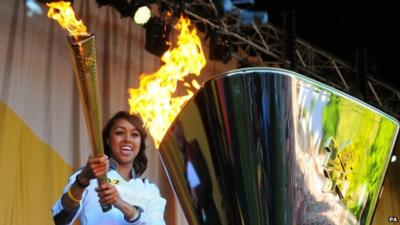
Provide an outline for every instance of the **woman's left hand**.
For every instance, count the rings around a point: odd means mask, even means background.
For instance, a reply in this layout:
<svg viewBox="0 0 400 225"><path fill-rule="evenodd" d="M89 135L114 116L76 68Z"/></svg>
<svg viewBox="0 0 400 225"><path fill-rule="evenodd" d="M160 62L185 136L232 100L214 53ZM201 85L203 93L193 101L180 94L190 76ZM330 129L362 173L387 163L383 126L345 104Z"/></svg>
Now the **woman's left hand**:
<svg viewBox="0 0 400 225"><path fill-rule="evenodd" d="M128 218L136 217L138 214L138 210L134 207L132 206L121 198L118 191L114 185L107 183L105 183L95 189L98 193L98 194L100 205L112 204L114 207L118 209Z"/></svg>
<svg viewBox="0 0 400 225"><path fill-rule="evenodd" d="M95 189L98 194L99 199L99 203L102 205L113 204L113 205L119 201L121 201L121 199L118 191L114 185L108 183L104 183L99 187L98 187Z"/></svg>

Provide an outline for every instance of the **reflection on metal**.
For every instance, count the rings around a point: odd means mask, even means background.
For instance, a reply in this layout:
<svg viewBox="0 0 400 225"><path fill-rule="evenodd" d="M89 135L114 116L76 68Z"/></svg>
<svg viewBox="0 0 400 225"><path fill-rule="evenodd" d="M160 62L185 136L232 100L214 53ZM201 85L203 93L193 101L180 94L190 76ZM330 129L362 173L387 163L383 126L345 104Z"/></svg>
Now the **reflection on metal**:
<svg viewBox="0 0 400 225"><path fill-rule="evenodd" d="M336 144L333 138L328 138L328 144L323 148L326 152L325 159L323 165L324 169L323 170L324 174L327 179L322 190L330 192L336 191L339 197L343 199L349 185L348 177L352 171L351 163L354 157L352 157L352 153L347 151L344 149L339 149Z"/></svg>
<svg viewBox="0 0 400 225"><path fill-rule="evenodd" d="M185 106L171 126L160 145L160 152L171 181L185 214L189 224L260 225L335 224L339 225L370 224L394 143L398 132L399 123L381 112L355 99L329 87L289 71L269 68L249 68L230 72L206 82Z"/></svg>

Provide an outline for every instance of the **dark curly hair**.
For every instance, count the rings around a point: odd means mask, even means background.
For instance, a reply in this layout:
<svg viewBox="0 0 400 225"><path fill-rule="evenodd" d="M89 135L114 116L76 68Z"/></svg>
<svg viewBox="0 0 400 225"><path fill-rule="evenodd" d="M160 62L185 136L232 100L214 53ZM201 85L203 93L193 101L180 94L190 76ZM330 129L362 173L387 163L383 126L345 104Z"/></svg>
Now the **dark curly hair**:
<svg viewBox="0 0 400 225"><path fill-rule="evenodd" d="M110 146L107 142L110 136L111 130L117 120L124 119L131 123L134 127L135 126L139 133L140 134L141 142L138 155L136 157L133 163L133 167L137 175L142 175L146 169L148 160L145 151L146 146L145 145L145 140L147 136L144 126L143 122L139 115L131 115L125 111L119 111L108 121L102 132L104 150L106 155L111 158L111 150Z"/></svg>

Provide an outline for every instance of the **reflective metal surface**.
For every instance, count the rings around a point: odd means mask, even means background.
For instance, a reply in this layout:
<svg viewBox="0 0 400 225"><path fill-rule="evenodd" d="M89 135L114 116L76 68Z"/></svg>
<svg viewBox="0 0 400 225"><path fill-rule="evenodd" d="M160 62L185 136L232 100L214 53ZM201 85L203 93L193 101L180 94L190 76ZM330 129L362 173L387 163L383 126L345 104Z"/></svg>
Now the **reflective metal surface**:
<svg viewBox="0 0 400 225"><path fill-rule="evenodd" d="M171 126L160 145L161 156L189 224L295 225L304 224L370 224L399 127L398 122L373 108L355 99L329 87L290 71L267 68L250 68L230 72L203 84L201 88L185 106Z"/></svg>
<svg viewBox="0 0 400 225"><path fill-rule="evenodd" d="M69 35L68 39L70 48L71 58L73 61L75 78L79 93L81 102L85 117L86 123L94 155L104 154L102 136L102 126L99 96L96 62L95 47L94 35L82 35L75 38Z"/></svg>
<svg viewBox="0 0 400 225"><path fill-rule="evenodd" d="M94 35L90 34L91 35L83 35L69 36L68 39L71 58L73 62L74 68L75 80L78 88L80 99L84 113L86 124L88 130L92 151L92 155L104 155L104 150L102 136L102 116L99 98L99 94L97 74L95 48ZM98 179L99 185L108 181L106 174L99 178ZM103 205L102 208L104 212L111 209L111 205Z"/></svg>

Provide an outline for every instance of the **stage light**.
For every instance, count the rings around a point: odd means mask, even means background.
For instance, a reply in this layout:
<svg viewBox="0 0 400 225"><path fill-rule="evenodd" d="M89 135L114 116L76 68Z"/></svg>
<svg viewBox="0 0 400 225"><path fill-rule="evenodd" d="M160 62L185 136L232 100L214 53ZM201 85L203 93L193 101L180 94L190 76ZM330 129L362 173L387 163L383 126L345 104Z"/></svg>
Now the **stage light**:
<svg viewBox="0 0 400 225"><path fill-rule="evenodd" d="M137 24L143 25L144 24L150 19L151 15L151 10L150 5L156 1L152 0L150 1L138 0L133 0L129 1L125 0L96 0L97 3L99 7L103 6L108 5L112 6L114 8L120 13L121 17L131 17L133 21Z"/></svg>
<svg viewBox="0 0 400 225"><path fill-rule="evenodd" d="M27 13L28 17L31 17L36 14L37 15L41 15L43 14L43 10L36 0L26 0L25 4L28 10L27 9Z"/></svg>
<svg viewBox="0 0 400 225"><path fill-rule="evenodd" d="M229 0L216 0L215 3L215 5L217 9L218 13L220 17L224 16L225 14L229 14L232 10L232 2Z"/></svg>
<svg viewBox="0 0 400 225"><path fill-rule="evenodd" d="M232 4L236 6L237 7L242 8L246 8L254 4L256 2L253 0L231 0Z"/></svg>
<svg viewBox="0 0 400 225"><path fill-rule="evenodd" d="M151 13L151 4L155 3L157 1L153 0L131 0L131 6L133 11L132 13L132 17L133 21L137 24L142 25L146 24L150 19L152 14Z"/></svg>
<svg viewBox="0 0 400 225"><path fill-rule="evenodd" d="M393 154L391 158L391 162L393 163L397 161L397 156Z"/></svg>
<svg viewBox="0 0 400 225"><path fill-rule="evenodd" d="M146 6L139 6L136 10L134 9L133 17L133 21L137 24L142 25L147 23L151 17L151 11L149 7L150 6L144 5Z"/></svg>
<svg viewBox="0 0 400 225"><path fill-rule="evenodd" d="M147 51L157 56L161 57L164 53L166 51L169 49L169 45L167 44L168 40L169 33L171 29L167 25L163 23L159 17L151 17L148 22L144 25L146 37L145 48Z"/></svg>
<svg viewBox="0 0 400 225"><path fill-rule="evenodd" d="M57 2L62 1L60 0L25 0L25 5L27 8L27 12L26 12L28 17L32 17L34 15L42 15L44 11L41 6L41 5L45 5L44 6L48 3ZM70 2L72 6L74 2L74 0L63 0L65 2Z"/></svg>
<svg viewBox="0 0 400 225"><path fill-rule="evenodd" d="M259 11L243 10L239 10L239 20L241 24L248 25L252 24L254 22L260 24L267 24L268 20L268 13L265 11Z"/></svg>

